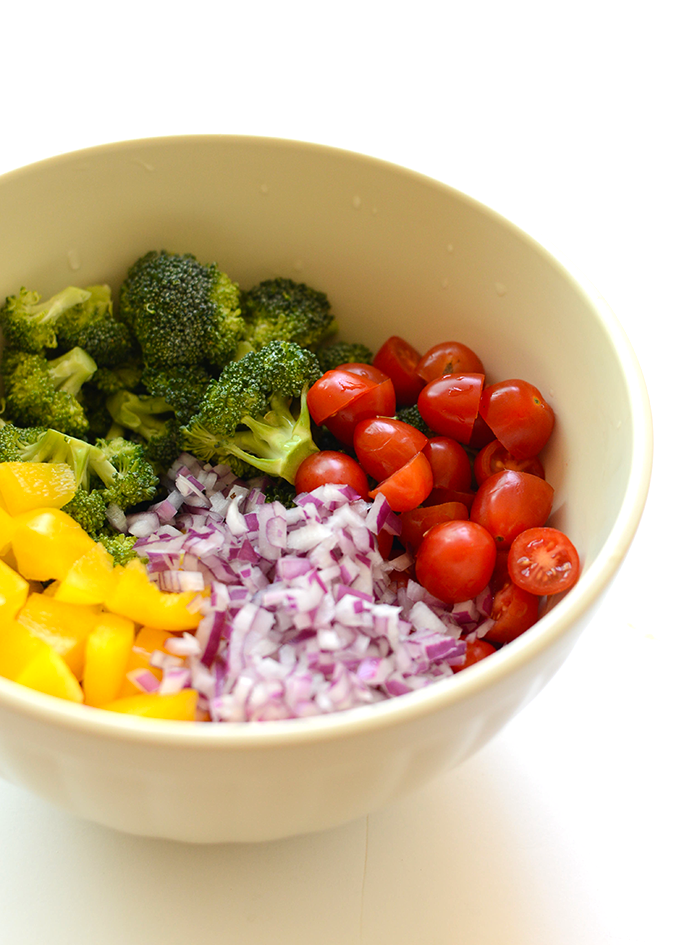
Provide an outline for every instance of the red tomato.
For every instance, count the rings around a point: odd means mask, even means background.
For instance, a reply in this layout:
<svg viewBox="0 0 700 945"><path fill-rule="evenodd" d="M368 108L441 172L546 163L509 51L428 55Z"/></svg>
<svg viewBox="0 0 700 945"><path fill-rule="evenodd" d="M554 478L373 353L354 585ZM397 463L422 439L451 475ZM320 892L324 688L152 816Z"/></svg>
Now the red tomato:
<svg viewBox="0 0 700 945"><path fill-rule="evenodd" d="M479 450L495 439L495 435L486 423L482 416L479 413L476 418L468 446L472 449Z"/></svg>
<svg viewBox="0 0 700 945"><path fill-rule="evenodd" d="M449 341L435 345L426 352L420 360L416 368L417 375L427 382L448 374L476 373L481 374L485 373L483 364L474 351L460 342Z"/></svg>
<svg viewBox="0 0 700 945"><path fill-rule="evenodd" d="M337 369L342 370L360 377L362 377L374 382L375 384L379 384L389 379L388 375L374 365L358 362L351 362L338 365Z"/></svg>
<svg viewBox="0 0 700 945"><path fill-rule="evenodd" d="M324 425L342 444L352 447L354 430L359 420L381 416L393 416L397 410L392 382L388 379L373 386L332 415L325 418ZM372 383L365 378L365 383Z"/></svg>
<svg viewBox="0 0 700 945"><path fill-rule="evenodd" d="M408 548L415 552L421 543L426 532L434 525L449 521L469 519L469 507L463 503L457 501L453 501L427 507L423 506L401 514L401 528L400 541Z"/></svg>
<svg viewBox="0 0 700 945"><path fill-rule="evenodd" d="M479 523L491 533L500 549L509 547L517 535L526 529L544 525L550 515L554 492L553 487L544 480L531 474L509 470L504 470L489 477L478 489L471 507L470 515L472 520Z"/></svg>
<svg viewBox="0 0 700 945"><path fill-rule="evenodd" d="M532 626L538 620L539 606L541 598L519 587L509 580L495 593L490 617L496 621L486 635L484 639L492 643L505 644L510 642Z"/></svg>
<svg viewBox="0 0 700 945"><path fill-rule="evenodd" d="M347 406L360 396L376 386L376 382L349 372L334 369L325 373L310 389L307 396L307 405L311 416L314 422L319 425L342 408Z"/></svg>
<svg viewBox="0 0 700 945"><path fill-rule="evenodd" d="M298 468L295 479L295 486L297 493L310 492L319 486L331 483L351 486L364 500L369 500L369 489L367 475L356 460L344 453L333 451L319 451L306 458Z"/></svg>
<svg viewBox="0 0 700 945"><path fill-rule="evenodd" d="M426 506L431 506L438 505L450 502L458 502L463 504L470 508L474 498L474 493L448 489L438 487L433 489L430 494L423 503Z"/></svg>
<svg viewBox="0 0 700 945"><path fill-rule="evenodd" d="M545 475L543 466L538 457L534 457L519 460L512 456L499 441L493 440L479 451L474 461L474 475L479 486L490 476L505 469L510 469L516 471L526 472L544 479Z"/></svg>
<svg viewBox="0 0 700 945"><path fill-rule="evenodd" d="M526 529L514 540L509 553L508 568L512 581L524 590L540 596L551 595L566 591L576 583L579 575L580 566L578 554L574 546L567 536L557 529L548 527Z"/></svg>
<svg viewBox="0 0 700 945"><path fill-rule="evenodd" d="M459 672L479 661L489 655L496 652L496 648L489 643L482 639L477 638L472 641L467 641L465 657L463 662L457 665L453 665L452 669L454 673Z"/></svg>
<svg viewBox="0 0 700 945"><path fill-rule="evenodd" d="M462 445L450 437L441 436L429 439L422 449L428 458L433 471L434 487L460 491L470 491L472 482L472 471L468 455Z"/></svg>
<svg viewBox="0 0 700 945"><path fill-rule="evenodd" d="M540 452L550 437L554 424L554 412L537 388L525 381L516 379L504 381L484 387L479 412L498 439L516 459L524 459L535 456Z"/></svg>
<svg viewBox="0 0 700 945"><path fill-rule="evenodd" d="M416 368L421 356L418 351L402 338L398 336L391 336L381 347L373 359L373 364L391 379L395 390L397 403L400 407L414 405L425 382L416 374Z"/></svg>
<svg viewBox="0 0 700 945"><path fill-rule="evenodd" d="M478 410L484 381L484 374L463 373L443 376L429 382L420 393L418 400L418 410L428 426L438 434L450 437L462 443L469 443Z"/></svg>
<svg viewBox="0 0 700 945"><path fill-rule="evenodd" d="M393 549L393 540L394 536L385 529L381 529L376 537L377 541L377 548L384 559L388 561Z"/></svg>
<svg viewBox="0 0 700 945"><path fill-rule="evenodd" d="M422 452L418 452L402 467L382 482L368 494L373 499L381 492L387 500L391 509L395 512L404 512L416 508L422 503L429 494L432 488L432 473L429 462Z"/></svg>
<svg viewBox="0 0 700 945"><path fill-rule="evenodd" d="M485 528L473 521L453 521L436 525L425 535L416 555L416 574L418 582L431 594L444 602L453 604L473 598L485 588L492 574L496 558L496 546L493 538Z"/></svg>
<svg viewBox="0 0 700 945"><path fill-rule="evenodd" d="M353 438L353 445L359 461L366 472L378 481L384 480L406 463L428 443L427 437L413 426L397 419L386 417L376 417L362 420L355 427Z"/></svg>

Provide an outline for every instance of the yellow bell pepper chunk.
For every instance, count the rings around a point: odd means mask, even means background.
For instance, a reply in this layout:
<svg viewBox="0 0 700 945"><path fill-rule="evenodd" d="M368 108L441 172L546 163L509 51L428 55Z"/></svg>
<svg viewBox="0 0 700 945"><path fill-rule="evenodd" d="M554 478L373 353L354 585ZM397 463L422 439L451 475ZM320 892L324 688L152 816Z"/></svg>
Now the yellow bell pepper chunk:
<svg viewBox="0 0 700 945"><path fill-rule="evenodd" d="M0 620L0 675L15 681L18 675L37 653L42 648L47 645L24 626L13 619Z"/></svg>
<svg viewBox="0 0 700 945"><path fill-rule="evenodd" d="M0 555L5 555L11 548L11 544L16 526L15 520L4 508L0 507Z"/></svg>
<svg viewBox="0 0 700 945"><path fill-rule="evenodd" d="M29 591L29 583L5 562L0 559L0 623L10 618L14 618L21 607L25 604Z"/></svg>
<svg viewBox="0 0 700 945"><path fill-rule="evenodd" d="M17 676L15 681L20 684L56 697L79 703L83 703L83 693L79 683L64 659L49 646L43 645Z"/></svg>
<svg viewBox="0 0 700 945"><path fill-rule="evenodd" d="M105 600L105 607L110 611L127 617L138 623L173 631L196 629L200 619L200 614L187 608L198 595L198 592L164 592L159 590L155 584L150 581L145 567L140 561L134 560L118 571L117 579L110 593Z"/></svg>
<svg viewBox="0 0 700 945"><path fill-rule="evenodd" d="M117 577L113 559L101 542L94 542L92 548L74 563L52 593L56 600L82 604L102 604L109 595Z"/></svg>
<svg viewBox="0 0 700 945"><path fill-rule="evenodd" d="M87 637L85 649L85 663L82 683L86 705L99 706L117 699L124 679L127 664L134 640L135 627L133 622L117 615L105 613L100 618L97 624Z"/></svg>
<svg viewBox="0 0 700 945"><path fill-rule="evenodd" d="M12 540L12 547L19 571L25 578L42 581L57 579L62 581L74 563L91 549L95 543L85 530L64 511L49 508L32 510L16 517L16 526Z"/></svg>
<svg viewBox="0 0 700 945"><path fill-rule="evenodd" d="M44 594L31 593L25 605L18 613L16 619L34 635L48 644L64 659L73 673L80 679L83 671L85 654L85 643L88 635L96 626L100 618L101 612L99 607L67 603Z"/></svg>
<svg viewBox="0 0 700 945"><path fill-rule="evenodd" d="M175 720L194 721L198 697L197 691L193 689L184 689L179 692L165 695L153 694L143 694L119 699L101 706L105 710L144 717Z"/></svg>
<svg viewBox="0 0 700 945"><path fill-rule="evenodd" d="M61 508L74 497L76 490L75 474L67 463L21 462L0 462L0 495L7 510L13 516L38 508Z"/></svg>

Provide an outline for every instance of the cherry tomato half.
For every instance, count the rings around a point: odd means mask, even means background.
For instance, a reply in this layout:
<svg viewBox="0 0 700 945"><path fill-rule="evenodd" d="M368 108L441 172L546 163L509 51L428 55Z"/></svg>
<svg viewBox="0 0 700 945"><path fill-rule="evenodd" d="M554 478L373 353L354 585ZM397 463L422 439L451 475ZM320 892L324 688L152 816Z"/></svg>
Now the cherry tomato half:
<svg viewBox="0 0 700 945"><path fill-rule="evenodd" d="M352 446L355 427L361 420L381 416L392 417L396 411L395 395L391 381L387 379L381 383L376 384L333 414L325 419L324 424L331 433L343 444L347 446ZM366 377L365 383L371 383Z"/></svg>
<svg viewBox="0 0 700 945"><path fill-rule="evenodd" d="M470 448L478 451L496 438L494 433L486 423L480 413L476 418L470 439L468 444Z"/></svg>
<svg viewBox="0 0 700 945"><path fill-rule="evenodd" d="M508 580L494 595L491 613L491 617L495 622L484 637L489 642L499 644L507 644L532 626L537 621L539 612L539 605L541 598L519 587Z"/></svg>
<svg viewBox="0 0 700 945"><path fill-rule="evenodd" d="M382 482L373 490L369 494L372 500L381 492L387 500L391 509L395 512L404 512L418 507L430 493L432 486L432 472L429 462L422 452L418 452L403 466Z"/></svg>
<svg viewBox="0 0 700 945"><path fill-rule="evenodd" d="M573 544L567 536L557 529L548 527L526 529L513 541L508 558L508 569L513 583L527 591L540 596L551 595L566 591L575 584L579 576L580 564L578 554Z"/></svg>
<svg viewBox="0 0 700 945"><path fill-rule="evenodd" d="M449 341L440 343L430 348L420 360L416 368L416 374L426 382L445 375L451 374L474 373L485 374L483 363L473 350L459 342Z"/></svg>
<svg viewBox="0 0 700 945"><path fill-rule="evenodd" d="M428 443L427 437L420 431L411 425L390 417L374 417L359 421L354 430L353 444L356 455L364 470L377 481L384 480L406 463Z"/></svg>
<svg viewBox="0 0 700 945"><path fill-rule="evenodd" d="M485 640L477 638L473 640L468 640L466 644L466 650L463 662L457 665L453 665L452 669L454 673L459 672L497 651L496 648Z"/></svg>
<svg viewBox="0 0 700 945"><path fill-rule="evenodd" d="M416 576L418 581L431 594L444 602L453 604L473 598L485 588L492 574L496 558L496 546L493 538L485 528L474 521L452 521L436 525L425 534L416 556Z"/></svg>
<svg viewBox="0 0 700 945"><path fill-rule="evenodd" d="M438 505L450 502L459 502L471 509L475 493L457 490L454 490L438 487L433 489L429 495L424 501L424 506L429 506Z"/></svg>
<svg viewBox="0 0 700 945"><path fill-rule="evenodd" d="M315 453L305 459L300 465L295 478L295 486L297 493L310 492L321 485L330 484L348 485L352 488L365 500L369 500L369 487L366 473L355 459L341 452L325 450Z"/></svg>
<svg viewBox="0 0 700 945"><path fill-rule="evenodd" d="M400 541L406 547L415 552L420 545L425 535L433 526L444 522L469 519L469 508L463 502L452 501L436 505L419 507L401 514L401 528Z"/></svg>
<svg viewBox="0 0 700 945"><path fill-rule="evenodd" d="M320 425L329 417L342 408L347 406L360 396L376 386L376 381L345 371L334 369L325 373L309 390L307 396L307 405L311 416L314 422Z"/></svg>
<svg viewBox="0 0 700 945"><path fill-rule="evenodd" d="M526 529L544 525L550 515L554 491L552 486L544 480L531 474L509 470L504 470L487 478L476 492L470 511L471 519L486 528L494 538L499 548L508 548L517 535Z"/></svg>
<svg viewBox="0 0 700 945"><path fill-rule="evenodd" d="M438 434L450 437L464 444L469 442L478 411L485 375L474 373L446 375L428 382L421 392L418 399L418 408L421 415L431 430Z"/></svg>
<svg viewBox="0 0 700 945"><path fill-rule="evenodd" d="M338 365L337 370L342 370L360 377L366 378L376 384L379 384L389 379L388 375L377 367L373 365L360 362L349 362Z"/></svg>
<svg viewBox="0 0 700 945"><path fill-rule="evenodd" d="M394 386L397 404L401 406L409 406L415 404L419 394L425 382L416 374L416 368L421 357L420 353L411 345L400 336L391 336L381 347L373 359L373 364L390 378Z"/></svg>
<svg viewBox="0 0 700 945"><path fill-rule="evenodd" d="M423 448L433 470L434 488L441 488L462 491L470 491L472 482L472 472L469 457L462 445L451 437L440 436L429 439Z"/></svg>
<svg viewBox="0 0 700 945"><path fill-rule="evenodd" d="M499 441L493 440L479 451L474 461L474 475L479 486L490 476L505 469L510 469L516 471L526 472L544 479L545 475L543 465L537 456L519 460L513 457Z"/></svg>
<svg viewBox="0 0 700 945"><path fill-rule="evenodd" d="M554 411L536 387L526 381L514 379L490 385L484 388L479 409L480 414L495 434L497 438L516 459L525 459L539 454L550 437L554 424Z"/></svg>

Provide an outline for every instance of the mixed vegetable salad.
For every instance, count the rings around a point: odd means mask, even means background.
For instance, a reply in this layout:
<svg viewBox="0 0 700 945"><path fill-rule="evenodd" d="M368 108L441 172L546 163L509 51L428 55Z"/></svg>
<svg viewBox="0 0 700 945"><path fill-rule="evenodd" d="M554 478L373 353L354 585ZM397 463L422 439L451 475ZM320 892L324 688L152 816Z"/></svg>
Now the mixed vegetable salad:
<svg viewBox="0 0 700 945"><path fill-rule="evenodd" d="M326 294L283 277L244 290L215 264L203 265L192 255L153 251L134 262L113 301L110 286L68 287L48 300L23 287L1 308L3 405L0 427L0 674L30 688L106 710L150 717L221 722L298 718L346 709L402 695L458 672L516 638L536 622L542 598L568 590L578 578L579 558L567 536L547 525L554 496L539 456L554 427L554 412L534 385L520 378L489 382L481 358L461 341L441 341L425 353L395 335L374 352L361 342L336 341L337 326Z"/></svg>

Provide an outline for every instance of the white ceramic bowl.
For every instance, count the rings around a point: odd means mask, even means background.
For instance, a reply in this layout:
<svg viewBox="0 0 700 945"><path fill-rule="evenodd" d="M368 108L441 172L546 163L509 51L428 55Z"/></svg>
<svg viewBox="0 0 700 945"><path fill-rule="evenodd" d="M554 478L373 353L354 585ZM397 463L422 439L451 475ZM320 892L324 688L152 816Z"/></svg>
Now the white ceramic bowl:
<svg viewBox="0 0 700 945"><path fill-rule="evenodd" d="M467 758L494 735L555 674L596 609L631 542L644 505L651 467L651 421L643 379L624 333L600 297L512 224L459 192L407 170L356 154L282 140L214 136L170 138L119 143L57 157L0 177L0 298L26 284L47 295L69 284L120 283L129 264L147 250L189 251L204 261L215 261L245 288L266 277L285 275L327 291L346 338L377 346L392 333L404 336L421 350L445 338L462 340L479 352L493 379L522 376L538 386L556 409L557 425L546 455L548 477L556 489L554 522L568 533L580 551L584 570L576 587L521 638L464 672L421 691L373 706L306 720L221 725L147 721L69 704L0 679L0 775L77 815L135 834L201 842L266 840L327 828L372 812Z"/></svg>

